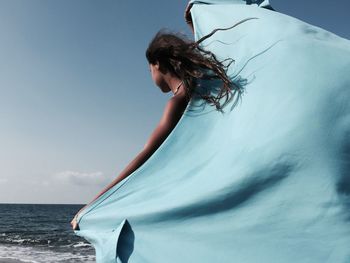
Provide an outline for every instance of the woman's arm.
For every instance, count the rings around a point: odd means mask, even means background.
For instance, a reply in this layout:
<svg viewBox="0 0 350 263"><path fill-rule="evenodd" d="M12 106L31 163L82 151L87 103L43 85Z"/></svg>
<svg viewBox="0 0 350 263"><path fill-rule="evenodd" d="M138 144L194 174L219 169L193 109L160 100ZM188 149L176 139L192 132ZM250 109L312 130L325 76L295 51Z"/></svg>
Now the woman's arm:
<svg viewBox="0 0 350 263"><path fill-rule="evenodd" d="M167 103L160 121L155 129L152 133L145 145L143 149L128 165L119 175L116 179L115 179L104 189L88 204L81 209L74 218L71 223L74 229L74 220L80 212L92 203L107 191L123 179L128 176L142 165L159 147L164 141L176 125L179 120L180 119L187 104L185 98L176 97L172 97Z"/></svg>

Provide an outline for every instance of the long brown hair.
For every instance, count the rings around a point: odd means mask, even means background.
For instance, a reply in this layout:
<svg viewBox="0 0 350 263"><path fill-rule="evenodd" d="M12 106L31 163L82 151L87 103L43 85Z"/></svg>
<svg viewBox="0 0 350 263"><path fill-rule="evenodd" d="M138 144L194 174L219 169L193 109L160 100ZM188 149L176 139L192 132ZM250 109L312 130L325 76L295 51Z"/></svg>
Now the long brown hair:
<svg viewBox="0 0 350 263"><path fill-rule="evenodd" d="M199 79L205 79L210 80L217 79L221 79L223 83L221 88L216 96L203 94L199 95L211 105L215 105L217 110L222 112L222 108L233 99L234 96L237 95L233 107L236 105L241 96L243 89L241 86L233 82L227 74L228 67L235 61L231 58L220 61L216 58L215 54L202 48L199 44L214 34L218 31L231 29L241 23L253 18L247 18L228 28L219 28L214 30L209 34L194 42L179 33L170 33L160 30L154 37L150 43L146 51L146 57L149 63L154 65L158 62L160 66L160 70L165 73L168 71L182 80L186 91L186 95L189 100L193 93L196 92L196 87ZM220 100L226 95L226 101L220 106ZM228 64L223 64L228 61Z"/></svg>

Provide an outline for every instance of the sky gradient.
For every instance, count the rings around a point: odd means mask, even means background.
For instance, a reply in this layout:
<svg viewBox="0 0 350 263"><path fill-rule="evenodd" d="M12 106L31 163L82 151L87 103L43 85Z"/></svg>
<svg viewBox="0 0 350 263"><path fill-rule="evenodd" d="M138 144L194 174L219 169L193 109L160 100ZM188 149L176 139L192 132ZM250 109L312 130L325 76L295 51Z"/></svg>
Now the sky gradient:
<svg viewBox="0 0 350 263"><path fill-rule="evenodd" d="M58 1L36 0L0 0L0 129L0 203L87 203L123 169L140 151L160 119L165 105L171 94L164 94L152 82L145 57L145 50L150 40L160 28L167 28L191 35L183 19L183 13L188 1L182 0L130 1L124 0L62 0ZM350 40L349 19L346 12L350 7L348 0L334 1L331 6L324 1L294 1L270 0L271 4L277 11L293 16Z"/></svg>

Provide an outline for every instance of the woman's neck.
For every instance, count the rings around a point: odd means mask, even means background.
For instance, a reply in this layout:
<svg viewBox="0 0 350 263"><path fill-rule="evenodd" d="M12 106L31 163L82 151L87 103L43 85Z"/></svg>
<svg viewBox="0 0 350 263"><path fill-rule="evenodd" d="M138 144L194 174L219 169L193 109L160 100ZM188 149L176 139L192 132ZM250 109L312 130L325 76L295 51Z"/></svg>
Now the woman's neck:
<svg viewBox="0 0 350 263"><path fill-rule="evenodd" d="M165 78L165 82L166 82L169 88L172 92L175 96L175 94L179 94L183 89L182 80L179 78L175 76L173 76L169 74L167 78Z"/></svg>

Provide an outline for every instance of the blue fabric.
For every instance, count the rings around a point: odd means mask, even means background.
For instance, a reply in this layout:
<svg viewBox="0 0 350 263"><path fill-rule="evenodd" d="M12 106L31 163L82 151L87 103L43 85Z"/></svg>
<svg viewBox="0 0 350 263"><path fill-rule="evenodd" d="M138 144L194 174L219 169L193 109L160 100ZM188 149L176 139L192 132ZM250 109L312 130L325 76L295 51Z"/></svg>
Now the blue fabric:
<svg viewBox="0 0 350 263"><path fill-rule="evenodd" d="M260 7L269 6L269 0L192 0L188 2L192 4L227 4L231 5L233 4L250 5L255 5Z"/></svg>
<svg viewBox="0 0 350 263"><path fill-rule="evenodd" d="M236 60L229 70L230 77L245 89L241 102L233 109L228 105L221 114L208 104L201 105L199 97L193 97L175 128L153 155L139 168L97 200L78 217L80 229L76 234L85 238L96 247L97 262L148 263L217 263L258 263L262 262L297 263L343 263L350 262L350 45L350 41L318 27L311 25L293 17L253 5L205 4L196 2L191 10L197 39L217 28L228 27L246 18L254 17L227 31L219 31L201 44L222 59L230 57ZM203 87L214 88L215 84L203 82Z"/></svg>

